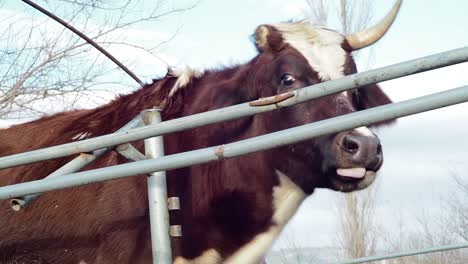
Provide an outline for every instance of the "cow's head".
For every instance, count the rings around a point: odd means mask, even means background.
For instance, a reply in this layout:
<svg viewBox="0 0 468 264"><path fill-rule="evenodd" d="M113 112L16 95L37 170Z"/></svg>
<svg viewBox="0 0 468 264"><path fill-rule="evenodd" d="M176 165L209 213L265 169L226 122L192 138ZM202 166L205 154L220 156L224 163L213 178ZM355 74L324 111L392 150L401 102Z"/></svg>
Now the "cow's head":
<svg viewBox="0 0 468 264"><path fill-rule="evenodd" d="M344 36L334 31L313 26L306 22L265 25L259 26L254 35L255 43L260 53L254 62L250 74L250 84L257 86L253 90L257 91L257 96L264 97L282 93L326 81L336 79L356 72L356 65L350 52L371 45L382 37L392 23L399 9L400 1L397 2L391 12L377 25L367 30L348 36ZM308 141L284 147L274 151L278 163L276 168L287 175L307 193L311 193L317 186L347 192L364 188L372 183L383 162L382 148L378 137L365 126L336 134L324 136ZM389 103L392 102L377 85L372 85L320 98L266 114L268 131L275 131L314 122Z"/></svg>

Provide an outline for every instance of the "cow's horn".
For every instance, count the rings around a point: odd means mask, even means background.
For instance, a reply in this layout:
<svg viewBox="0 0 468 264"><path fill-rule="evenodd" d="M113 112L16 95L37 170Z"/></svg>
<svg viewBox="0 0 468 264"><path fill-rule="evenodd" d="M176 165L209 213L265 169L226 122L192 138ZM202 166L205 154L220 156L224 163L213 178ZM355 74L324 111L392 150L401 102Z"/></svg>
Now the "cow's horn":
<svg viewBox="0 0 468 264"><path fill-rule="evenodd" d="M374 43L382 37L386 32L389 28L393 22L396 16L401 5L401 0L397 0L392 9L379 23L363 31L349 35L345 37L352 50L357 50L368 46Z"/></svg>

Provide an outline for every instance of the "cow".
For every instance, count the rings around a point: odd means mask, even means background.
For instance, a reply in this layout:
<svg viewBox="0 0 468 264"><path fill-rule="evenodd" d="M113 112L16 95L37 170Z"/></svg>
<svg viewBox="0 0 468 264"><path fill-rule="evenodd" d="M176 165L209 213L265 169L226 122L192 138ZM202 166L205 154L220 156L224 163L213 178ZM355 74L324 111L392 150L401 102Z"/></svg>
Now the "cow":
<svg viewBox="0 0 468 264"><path fill-rule="evenodd" d="M326 188L343 192L350 192L365 188L373 182L384 160L379 138L366 126L351 130L323 136L295 144L210 163L167 171L168 195L180 198L181 210L170 214L170 224L182 226L182 236L171 239L174 264L260 263L267 251L307 196L311 195L316 188ZM187 70L177 73L173 71L130 94L120 96L106 105L93 109L77 110L55 114L27 123L0 130L0 152L2 156L112 133L144 110L156 106L162 109L162 120L169 120L278 94L356 73L356 66L351 53L374 43L383 36L393 22L400 4L399 0L390 13L378 24L364 31L346 36L325 28L314 26L306 21L259 25L253 35L258 54L247 63L227 68L201 71ZM150 263L152 259L148 210L146 177L130 177L45 193L25 210L13 212L7 200L0 203L0 263ZM293 106L257 115L205 126L164 136L165 152L171 154L228 143L390 103L389 97L376 85L369 85L349 91L330 95ZM67 157L0 170L0 186L43 178L73 158ZM128 162L116 152L111 152L84 169L91 169ZM134 142L135 146L142 151L143 142Z"/></svg>

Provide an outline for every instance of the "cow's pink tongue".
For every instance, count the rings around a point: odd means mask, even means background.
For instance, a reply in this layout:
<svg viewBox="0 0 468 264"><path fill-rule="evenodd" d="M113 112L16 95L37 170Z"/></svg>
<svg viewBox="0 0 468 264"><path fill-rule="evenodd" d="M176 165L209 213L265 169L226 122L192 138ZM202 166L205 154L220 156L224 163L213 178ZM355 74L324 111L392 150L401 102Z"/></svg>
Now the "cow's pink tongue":
<svg viewBox="0 0 468 264"><path fill-rule="evenodd" d="M366 173L366 169L364 168L353 168L345 169L339 168L341 169L337 169L337 174L341 176L356 178L362 178L364 177Z"/></svg>

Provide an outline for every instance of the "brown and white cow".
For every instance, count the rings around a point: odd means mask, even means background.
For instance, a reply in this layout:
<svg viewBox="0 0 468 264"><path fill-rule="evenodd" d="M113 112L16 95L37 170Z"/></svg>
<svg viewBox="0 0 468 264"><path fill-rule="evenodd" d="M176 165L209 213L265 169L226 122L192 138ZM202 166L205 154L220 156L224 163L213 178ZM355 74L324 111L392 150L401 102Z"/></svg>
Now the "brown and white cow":
<svg viewBox="0 0 468 264"><path fill-rule="evenodd" d="M292 145L217 162L168 171L169 196L180 196L182 210L170 215L171 224L181 225L183 236L172 239L174 262L178 264L187 263L258 263L305 198L318 187L348 192L365 188L372 182L383 161L381 146L378 138L368 128L362 127L353 130L325 136ZM255 43L260 53L248 63L230 68L201 72L187 71L179 75L171 74L129 95L122 96L108 104L95 109L65 112L0 131L0 155L4 156L113 132L145 109L155 106L162 108L163 119L167 120L245 102L345 76L357 72L351 52L374 43L385 33L394 19L400 2L380 24L365 31L349 36L343 36L331 30L312 26L305 22L262 25L255 31ZM151 263L151 249L145 176L122 179L47 193L21 212L12 212L8 201L0 201L0 263ZM165 146L167 155L236 141L389 103L390 99L375 84L365 87L324 97L294 106L254 116L198 128L165 136ZM0 186L45 177L71 158L63 158L0 171ZM127 162L115 153L109 153L87 169ZM135 143L141 150L142 142Z"/></svg>

